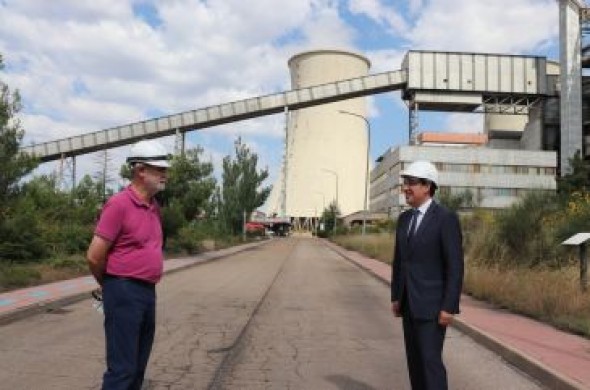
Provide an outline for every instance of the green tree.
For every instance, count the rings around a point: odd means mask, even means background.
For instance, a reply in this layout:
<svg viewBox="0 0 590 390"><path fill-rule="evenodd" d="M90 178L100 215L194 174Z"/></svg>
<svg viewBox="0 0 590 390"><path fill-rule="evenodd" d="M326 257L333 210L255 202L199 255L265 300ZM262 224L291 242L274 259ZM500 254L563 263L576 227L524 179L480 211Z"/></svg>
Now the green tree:
<svg viewBox="0 0 590 390"><path fill-rule="evenodd" d="M183 155L175 156L168 173L168 181L165 190L160 198L164 205L168 205L173 199L180 205L182 213L186 221L192 221L205 214L208 209L214 192L216 187L216 181L213 175L213 164L209 162L203 162L201 157L204 151L202 147L198 146L197 147L186 151Z"/></svg>
<svg viewBox="0 0 590 390"><path fill-rule="evenodd" d="M47 254L57 255L79 253L85 250L89 243L97 211L97 206L100 202L102 191L100 183L95 183L85 177L73 191L62 191L57 184L55 177L43 175L32 179L23 185L21 197L22 200L14 210L20 214L27 214L32 210L35 216L35 225L38 230L38 235L44 246ZM31 260L41 260L38 258L31 258Z"/></svg>
<svg viewBox="0 0 590 390"><path fill-rule="evenodd" d="M132 177L131 169L129 165L130 164L124 164L120 167L119 176L123 179L125 179L131 181Z"/></svg>
<svg viewBox="0 0 590 390"><path fill-rule="evenodd" d="M437 195L439 202L443 205L452 210L457 211L462 208L470 208L474 206L473 196L473 192L469 190L466 190L460 193L454 194L447 190L448 191L440 191Z"/></svg>
<svg viewBox="0 0 590 390"><path fill-rule="evenodd" d="M0 80L0 221L2 221L6 215L9 205L8 201L17 194L20 180L34 169L38 164L36 160L31 156L20 154L19 150L24 135L24 131L21 127L20 122L15 116L21 108L20 97L18 91L11 92L8 86ZM0 56L0 71L4 68L1 54Z"/></svg>
<svg viewBox="0 0 590 390"><path fill-rule="evenodd" d="M573 158L568 159L571 168L571 172L561 177L557 177L558 192L561 196L566 198L574 192L579 191L588 191L590 188L590 163L582 158L581 155L580 150L577 150Z"/></svg>
<svg viewBox="0 0 590 390"><path fill-rule="evenodd" d="M35 210L35 207L31 199L25 198L15 201L13 208L14 212L7 213L0 224L0 260L8 262L36 259L40 259L47 255L47 246L42 237L42 231L39 223L40 219Z"/></svg>
<svg viewBox="0 0 590 390"><path fill-rule="evenodd" d="M257 166L258 162L258 158L257 154L251 152L249 148L238 138L234 145L235 149L235 159L230 156L226 156L223 160L222 187L220 193L219 219L223 226L232 234L238 234L242 229L244 211L249 216L255 209L263 204L272 190L270 186L260 188L263 182L268 176L268 169L258 171Z"/></svg>
<svg viewBox="0 0 590 390"><path fill-rule="evenodd" d="M85 175L78 183L72 194L77 214L77 220L82 223L95 223L101 208L103 199L103 186L100 181L94 182L90 175Z"/></svg>
<svg viewBox="0 0 590 390"><path fill-rule="evenodd" d="M553 256L549 253L556 248L555 238L546 228L546 218L560 209L555 194L548 192L539 191L528 193L509 208L497 213L496 222L498 243L508 255L509 261L513 264L535 266L541 263L547 258Z"/></svg>
<svg viewBox="0 0 590 390"><path fill-rule="evenodd" d="M0 259L21 259L36 255L43 251L36 235L35 215L32 209L27 213L16 212L21 179L32 171L38 164L33 157L24 155L19 152L24 133L19 121L15 116L21 108L20 97L18 91L11 92L8 86L0 79ZM2 57L0 54L0 71L4 68Z"/></svg>
<svg viewBox="0 0 590 390"><path fill-rule="evenodd" d="M50 176L42 176L33 179L22 185L18 199L11 200L11 207L4 224L0 229L0 233L3 241L0 245L0 258L11 260L40 260L47 255L49 251L57 246L58 240L58 232L66 215L71 214L71 208L68 199L55 191L55 179Z"/></svg>
<svg viewBox="0 0 590 390"><path fill-rule="evenodd" d="M340 215L340 211L335 201L334 201L323 211L321 219L324 221L324 231L327 232L335 233L335 229L337 228L338 219Z"/></svg>

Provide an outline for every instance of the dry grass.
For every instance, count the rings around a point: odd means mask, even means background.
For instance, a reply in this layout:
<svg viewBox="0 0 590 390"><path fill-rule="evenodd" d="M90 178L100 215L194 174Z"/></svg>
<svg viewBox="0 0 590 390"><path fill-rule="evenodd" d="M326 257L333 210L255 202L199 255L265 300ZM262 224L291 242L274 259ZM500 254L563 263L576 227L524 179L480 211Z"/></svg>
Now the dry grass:
<svg viewBox="0 0 590 390"><path fill-rule="evenodd" d="M89 275L89 271L87 267L84 267L84 269L76 268L56 268L51 265L47 264L42 264L37 267L41 275L40 283L42 284L69 279L82 276Z"/></svg>
<svg viewBox="0 0 590 390"><path fill-rule="evenodd" d="M496 305L552 324L557 327L590 337L590 292L582 293L579 284L579 268L571 266L555 270L528 269L522 268L502 269L472 264L468 262L466 268L464 291L479 299L488 301Z"/></svg>
<svg viewBox="0 0 590 390"><path fill-rule="evenodd" d="M356 250L363 253L368 256L377 259L386 263L391 264L393 257L394 239L394 235L390 233L379 233L377 234L369 234L364 236L358 235L349 235L337 236L332 240L340 245L350 250Z"/></svg>
<svg viewBox="0 0 590 390"><path fill-rule="evenodd" d="M59 258L45 260L35 263L18 263L12 264L0 262L0 293L16 289L29 287L90 275L86 260L83 255L70 255ZM222 249L237 245L244 244L241 237L229 237L223 240L217 240L207 239L202 242L202 252ZM252 242L267 239L264 237L249 237L246 242ZM171 253L166 255L173 259L179 255L188 255L185 253Z"/></svg>
<svg viewBox="0 0 590 390"><path fill-rule="evenodd" d="M590 338L590 292L582 293L579 286L579 269L574 266L563 267L557 270L516 267L506 269L467 262L465 272L464 292L478 298L515 312L535 318L560 328ZM363 238L359 235L337 236L334 241L348 249L359 251L369 256L387 263L391 263L393 248L393 236L389 234L376 234L365 237L363 246Z"/></svg>
<svg viewBox="0 0 590 390"><path fill-rule="evenodd" d="M84 268L78 267L57 267L49 263L39 263L37 264L28 264L6 265L0 266L0 292L4 292L19 288L31 287L34 286L73 278L88 275L89 272L84 262Z"/></svg>

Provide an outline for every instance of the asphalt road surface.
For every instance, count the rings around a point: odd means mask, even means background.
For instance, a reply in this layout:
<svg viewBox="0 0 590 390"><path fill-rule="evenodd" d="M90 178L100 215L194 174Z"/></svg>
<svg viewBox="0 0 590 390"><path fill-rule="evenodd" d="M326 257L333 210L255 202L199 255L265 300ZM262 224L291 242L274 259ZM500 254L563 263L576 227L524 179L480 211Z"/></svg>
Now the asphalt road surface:
<svg viewBox="0 0 590 390"><path fill-rule="evenodd" d="M156 338L146 377L144 389L345 389L350 390L409 389L400 320L391 316L388 287L344 259L315 239L277 238L267 244L218 260L165 276L158 287L158 320ZM104 340L101 315L92 308L89 299L49 313L39 314L0 327L0 389L60 389L99 389L104 368ZM538 384L491 352L455 330L449 329L445 346L445 359L451 389L540 389Z"/></svg>

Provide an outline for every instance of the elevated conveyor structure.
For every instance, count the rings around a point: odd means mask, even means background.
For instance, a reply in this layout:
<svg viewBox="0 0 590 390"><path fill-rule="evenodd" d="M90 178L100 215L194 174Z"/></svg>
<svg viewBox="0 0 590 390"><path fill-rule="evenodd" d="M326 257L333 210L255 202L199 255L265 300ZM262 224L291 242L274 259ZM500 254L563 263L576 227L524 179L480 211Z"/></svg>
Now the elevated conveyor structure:
<svg viewBox="0 0 590 390"><path fill-rule="evenodd" d="M188 111L62 139L21 147L22 152L35 155L42 162L57 160L133 143L139 140L167 136L257 117L305 108L338 101L402 89L404 99L409 102L411 116L417 109L442 111L487 112L502 114L527 114L530 106L550 93L546 71L546 61L545 57L502 55L479 53L458 53L423 51L408 51L400 70L392 71L297 89Z"/></svg>
<svg viewBox="0 0 590 390"><path fill-rule="evenodd" d="M172 135L178 132L186 132L262 116L284 112L285 108L290 111L327 103L401 89L406 83L406 71L398 70L304 88L207 107L111 128L81 135L24 147L20 151L37 156L42 162L46 162L93 152L104 149L126 145L142 139L155 138Z"/></svg>
<svg viewBox="0 0 590 390"><path fill-rule="evenodd" d="M408 102L409 114L409 136L410 144L414 144L417 136L419 110L469 112L480 112L488 114L488 116L509 115L517 116L528 115L532 107L539 104L545 96L552 94L554 81L547 78L547 58L536 56L502 55L481 53L442 52L424 51L409 51L403 61L403 68L408 74L408 81L402 97Z"/></svg>

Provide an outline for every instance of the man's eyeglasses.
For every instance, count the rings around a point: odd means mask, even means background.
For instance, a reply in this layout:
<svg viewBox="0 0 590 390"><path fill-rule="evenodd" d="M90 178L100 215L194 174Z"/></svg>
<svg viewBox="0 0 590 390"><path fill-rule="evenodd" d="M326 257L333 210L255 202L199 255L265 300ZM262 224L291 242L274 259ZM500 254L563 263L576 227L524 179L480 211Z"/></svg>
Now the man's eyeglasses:
<svg viewBox="0 0 590 390"><path fill-rule="evenodd" d="M403 185L412 186L414 186L422 183L423 181L422 179L413 177L404 177L403 180Z"/></svg>
<svg viewBox="0 0 590 390"><path fill-rule="evenodd" d="M160 174L166 173L168 170L168 168L166 167L161 167L152 165L144 164L144 167L149 170L157 172Z"/></svg>

